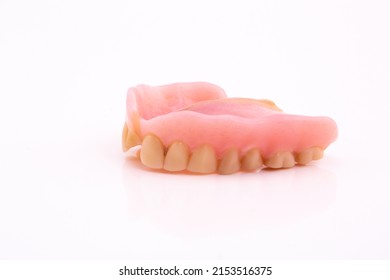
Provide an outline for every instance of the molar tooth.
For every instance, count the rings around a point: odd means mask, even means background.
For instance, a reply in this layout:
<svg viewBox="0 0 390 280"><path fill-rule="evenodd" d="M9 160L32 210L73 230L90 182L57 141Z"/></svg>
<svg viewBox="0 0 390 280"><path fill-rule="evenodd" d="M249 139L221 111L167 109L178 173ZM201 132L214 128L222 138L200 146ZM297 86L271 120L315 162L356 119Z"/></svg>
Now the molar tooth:
<svg viewBox="0 0 390 280"><path fill-rule="evenodd" d="M221 174L231 174L237 172L240 168L240 164L239 153L237 149L229 149L223 156L218 168L218 172Z"/></svg>
<svg viewBox="0 0 390 280"><path fill-rule="evenodd" d="M281 167L285 168L289 168L294 167L296 162L295 161L294 155L290 152L286 152L284 153L283 166Z"/></svg>
<svg viewBox="0 0 390 280"><path fill-rule="evenodd" d="M156 169L160 169L163 167L164 159L164 147L160 140L156 136L152 135L147 135L143 140L140 155L141 162L146 166L150 168Z"/></svg>
<svg viewBox="0 0 390 280"><path fill-rule="evenodd" d="M278 107L276 105L273 101L266 99L261 99L257 101L263 106L270 109L282 112L282 110Z"/></svg>
<svg viewBox="0 0 390 280"><path fill-rule="evenodd" d="M138 149L135 154L136 157L139 161L140 159L141 149Z"/></svg>
<svg viewBox="0 0 390 280"><path fill-rule="evenodd" d="M315 160L321 159L323 156L323 151L321 148L317 147L312 147L307 149L306 149L299 153L296 157L296 161L300 164L304 165L309 163L310 161Z"/></svg>
<svg viewBox="0 0 390 280"><path fill-rule="evenodd" d="M313 160L318 160L322 158L323 158L324 150L318 147L313 147Z"/></svg>
<svg viewBox="0 0 390 280"><path fill-rule="evenodd" d="M128 127L127 123L125 123L122 134L122 148L124 152L128 151L131 148L141 143L140 138L130 129Z"/></svg>
<svg viewBox="0 0 390 280"><path fill-rule="evenodd" d="M164 169L170 171L181 171L186 169L189 159L189 149L187 145L185 143L181 142L174 142L169 148L164 161Z"/></svg>
<svg viewBox="0 0 390 280"><path fill-rule="evenodd" d="M290 152L279 152L277 153L265 161L265 165L271 168L289 168L294 166L295 164L295 160L293 154Z"/></svg>
<svg viewBox="0 0 390 280"><path fill-rule="evenodd" d="M296 156L296 160L299 164L304 165L308 164L313 158L313 149L311 148L307 148L309 149L306 149L301 152Z"/></svg>
<svg viewBox="0 0 390 280"><path fill-rule="evenodd" d="M190 159L187 169L188 170L192 172L201 173L211 173L216 171L217 165L217 161L214 149L209 145L205 144L196 148L193 152Z"/></svg>
<svg viewBox="0 0 390 280"><path fill-rule="evenodd" d="M250 150L243 156L241 164L243 170L251 171L257 169L261 167L263 163L260 152L258 149L254 148Z"/></svg>

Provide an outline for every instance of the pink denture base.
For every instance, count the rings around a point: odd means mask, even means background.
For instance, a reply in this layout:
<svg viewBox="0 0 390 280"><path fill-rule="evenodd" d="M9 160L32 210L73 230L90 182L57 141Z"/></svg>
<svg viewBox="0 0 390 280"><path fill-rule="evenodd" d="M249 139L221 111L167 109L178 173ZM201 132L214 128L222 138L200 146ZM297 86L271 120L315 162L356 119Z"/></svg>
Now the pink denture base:
<svg viewBox="0 0 390 280"><path fill-rule="evenodd" d="M327 117L317 117L293 115L284 113L266 106L257 100L237 98L227 98L223 90L214 84L200 83L183 83L157 87L151 87L143 85L129 89L127 100L127 124L133 127L141 139L149 133L154 134L159 137L163 144L167 147L174 141L184 141L191 150L203 144L209 144L213 146L219 158L228 148L238 148L242 154L254 147L259 148L264 157L268 157L280 151L300 152L309 147L316 146L324 149L337 138L337 127L335 122Z"/></svg>

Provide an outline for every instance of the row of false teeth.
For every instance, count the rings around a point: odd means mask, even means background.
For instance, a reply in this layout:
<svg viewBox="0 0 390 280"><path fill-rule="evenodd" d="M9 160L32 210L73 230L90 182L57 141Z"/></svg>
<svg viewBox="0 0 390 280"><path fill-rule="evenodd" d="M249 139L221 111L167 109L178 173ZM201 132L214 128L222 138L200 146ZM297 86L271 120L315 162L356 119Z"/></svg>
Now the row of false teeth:
<svg viewBox="0 0 390 280"><path fill-rule="evenodd" d="M143 139L141 148L139 152L139 157L144 166L154 169L163 169L173 172L184 171L186 170L191 172L204 174L217 172L221 174L231 174L240 170L247 171L253 171L259 169L264 165L267 167L275 169L292 167L296 164L304 165L313 160L317 160L323 158L323 149L316 147L310 147L298 153L294 153L286 151L282 151L275 154L269 158L263 159L259 149L255 148L248 151L240 158L240 153L238 149L233 148L225 152L221 159L217 159L216 154L212 146L208 144L204 144L196 148L191 152L187 144L180 141L175 141L166 149L158 137L149 133Z"/></svg>

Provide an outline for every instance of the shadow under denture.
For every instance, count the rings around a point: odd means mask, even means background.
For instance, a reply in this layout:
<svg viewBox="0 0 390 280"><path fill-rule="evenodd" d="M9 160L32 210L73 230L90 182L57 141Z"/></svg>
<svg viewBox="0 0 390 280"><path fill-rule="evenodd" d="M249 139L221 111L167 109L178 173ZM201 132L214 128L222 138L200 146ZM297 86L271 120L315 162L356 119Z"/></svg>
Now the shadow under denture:
<svg viewBox="0 0 390 280"><path fill-rule="evenodd" d="M280 169L291 168L297 164L304 165L309 163L313 160L317 160L323 157L323 150L318 147L311 147L295 154L291 152L283 151L277 153L266 159L263 159L260 150L256 148L251 149L245 153L240 158L240 151L235 148L228 149L219 160L212 145L206 144L202 145L196 148L191 152L187 144L180 141L175 141L166 149L158 136L149 134L144 137L140 150L136 156L139 158L143 165L151 169L162 169L173 172L187 171L202 174L208 174L216 172L220 174L228 175L240 171L240 170L249 172L257 170L264 166L269 168ZM130 136L129 130L125 124L123 135L123 146L129 148L128 139L135 139Z"/></svg>
<svg viewBox="0 0 390 280"><path fill-rule="evenodd" d="M127 158L124 163L123 170L123 181L128 200L129 224L134 220L142 220L165 232L183 237L202 236L223 236L257 229L261 230L288 226L300 220L319 215L323 211L331 204L335 197L337 189L337 181L333 173L315 166L299 166L295 168L281 170L277 172L239 173L229 176L220 176L213 174L206 176L199 176L188 174L176 174L172 176L162 171L152 173L144 172L140 162L132 158Z"/></svg>

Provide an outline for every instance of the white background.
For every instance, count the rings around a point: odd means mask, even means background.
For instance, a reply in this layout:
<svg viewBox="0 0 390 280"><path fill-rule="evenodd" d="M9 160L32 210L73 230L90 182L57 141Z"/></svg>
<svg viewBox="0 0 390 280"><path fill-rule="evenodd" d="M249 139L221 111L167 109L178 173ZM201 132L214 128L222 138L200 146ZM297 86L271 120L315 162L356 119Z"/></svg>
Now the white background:
<svg viewBox="0 0 390 280"><path fill-rule="evenodd" d="M388 1L302 1L5 1L0 1L0 259L237 259L390 259L389 99L390 87L390 5ZM208 81L223 87L229 96L273 99L285 112L310 115L326 115L335 119L339 127L339 139L327 149L324 159L310 166L270 172L240 173L228 176L212 175L202 176L174 175L148 171L121 152L121 135L125 114L126 88L141 83L156 85L184 81Z"/></svg>

